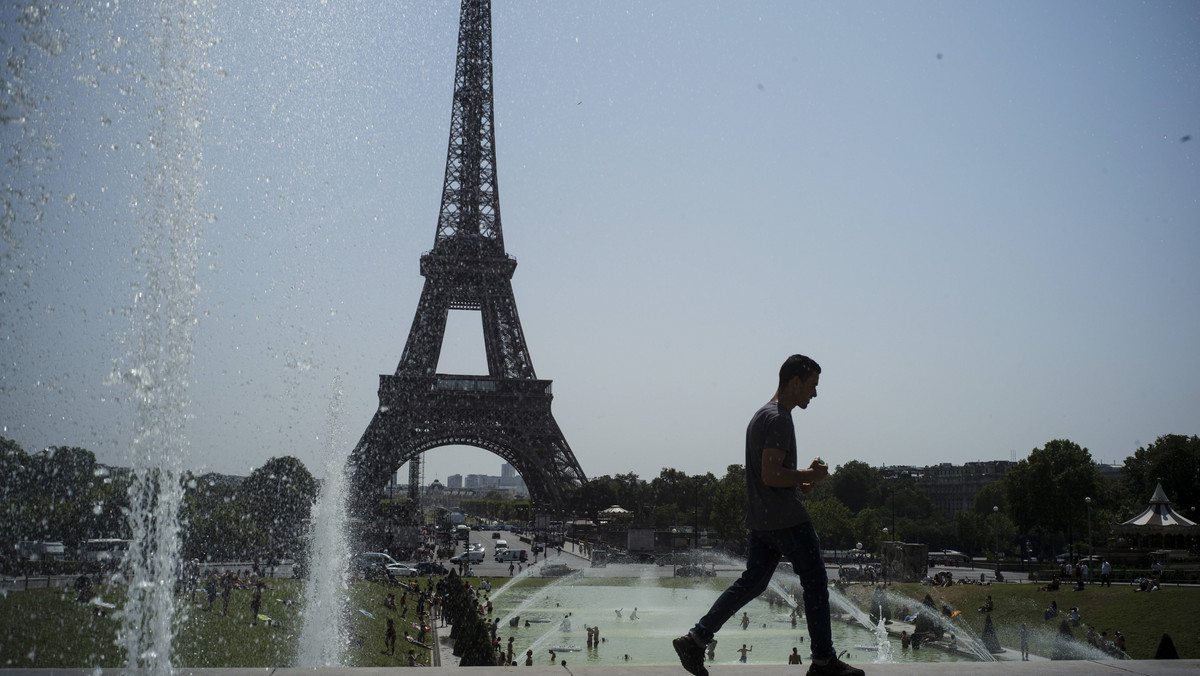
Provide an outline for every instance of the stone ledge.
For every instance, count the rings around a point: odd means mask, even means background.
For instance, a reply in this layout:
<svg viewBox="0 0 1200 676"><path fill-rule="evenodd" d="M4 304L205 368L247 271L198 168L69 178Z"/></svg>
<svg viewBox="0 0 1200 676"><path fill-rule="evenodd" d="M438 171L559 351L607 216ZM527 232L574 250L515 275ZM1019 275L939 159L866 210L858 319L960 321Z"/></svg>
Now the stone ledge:
<svg viewBox="0 0 1200 676"><path fill-rule="evenodd" d="M1087 661L1070 661L962 663L857 664L871 676L1010 676L1179 676L1200 674L1200 660L1133 660ZM571 665L568 660L568 667L543 665L528 667L470 667L466 673L470 676L497 676L503 674L525 674L532 676L611 676L628 674L632 676L685 676L686 672L678 665L638 666L634 667ZM177 669L172 676L396 676L397 667L372 668L331 668L311 669L289 668L251 668ZM714 676L781 676L807 673L807 666L737 664L712 666L709 672ZM90 669L0 669L0 676L100 676L101 671ZM419 673L429 676L447 676L464 673L457 667L423 668ZM111 669L109 674L128 673L121 670Z"/></svg>

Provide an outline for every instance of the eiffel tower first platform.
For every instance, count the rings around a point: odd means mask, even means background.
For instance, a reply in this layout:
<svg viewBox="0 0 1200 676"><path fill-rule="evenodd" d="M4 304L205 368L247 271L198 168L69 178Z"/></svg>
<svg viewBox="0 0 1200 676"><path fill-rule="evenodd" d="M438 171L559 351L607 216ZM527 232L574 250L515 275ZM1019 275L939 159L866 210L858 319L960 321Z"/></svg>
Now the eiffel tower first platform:
<svg viewBox="0 0 1200 676"><path fill-rule="evenodd" d="M537 379L518 317L511 281L517 262L505 253L500 216L493 119L490 0L462 0L449 145L441 204L433 249L420 257L420 271L426 282L396 374L380 376L379 407L349 459L354 511L363 514L396 471L408 461L415 467L426 450L449 445L468 445L490 451L510 463L525 481L535 511L562 513L565 489L587 480L551 412L551 381ZM473 310L481 313L488 376L452 375L436 373L449 310ZM410 472L410 495L415 494L415 472Z"/></svg>

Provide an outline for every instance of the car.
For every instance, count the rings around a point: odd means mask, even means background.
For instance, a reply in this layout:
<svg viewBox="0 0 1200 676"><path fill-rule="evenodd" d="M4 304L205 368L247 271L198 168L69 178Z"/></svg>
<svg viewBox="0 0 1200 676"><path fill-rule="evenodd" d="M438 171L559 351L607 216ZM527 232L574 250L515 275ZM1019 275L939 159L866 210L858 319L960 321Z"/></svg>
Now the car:
<svg viewBox="0 0 1200 676"><path fill-rule="evenodd" d="M468 547L468 551L477 551L482 552L484 551L484 547L482 543L471 543Z"/></svg>
<svg viewBox="0 0 1200 676"><path fill-rule="evenodd" d="M416 569L420 575L445 575L449 572L447 568L439 562L422 561L416 564Z"/></svg>
<svg viewBox="0 0 1200 676"><path fill-rule="evenodd" d="M492 532L491 537L493 539L499 539L502 537L501 536L500 532Z"/></svg>
<svg viewBox="0 0 1200 676"><path fill-rule="evenodd" d="M414 568L400 563L386 553L377 552L360 553L355 560L355 567L366 579L381 579L385 578L392 579L402 577L410 577L418 575Z"/></svg>
<svg viewBox="0 0 1200 676"><path fill-rule="evenodd" d="M420 575L419 569L403 564L388 565L385 570L389 578L408 577L416 577Z"/></svg>
<svg viewBox="0 0 1200 676"><path fill-rule="evenodd" d="M547 564L542 567L541 574L542 577L560 577L569 575L578 572L578 570L571 568L565 564Z"/></svg>
<svg viewBox="0 0 1200 676"><path fill-rule="evenodd" d="M392 565L399 565L399 562L386 553L380 552L366 552L358 555L355 560L355 568L361 573L366 575L382 573L385 568Z"/></svg>
<svg viewBox="0 0 1200 676"><path fill-rule="evenodd" d="M470 550L450 558L450 563L457 565L464 563L481 563L484 559L484 551Z"/></svg>

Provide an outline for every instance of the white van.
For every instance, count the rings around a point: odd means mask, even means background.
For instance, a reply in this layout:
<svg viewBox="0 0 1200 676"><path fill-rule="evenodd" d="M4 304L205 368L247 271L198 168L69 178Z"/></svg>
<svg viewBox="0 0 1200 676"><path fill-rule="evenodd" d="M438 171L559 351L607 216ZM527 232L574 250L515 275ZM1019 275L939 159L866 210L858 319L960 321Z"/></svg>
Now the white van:
<svg viewBox="0 0 1200 676"><path fill-rule="evenodd" d="M494 542L494 549L496 553L509 549L507 541L502 539L499 539Z"/></svg>
<svg viewBox="0 0 1200 676"><path fill-rule="evenodd" d="M495 552L495 562L518 562L525 563L528 559L528 552L524 549L507 549Z"/></svg>
<svg viewBox="0 0 1200 676"><path fill-rule="evenodd" d="M484 552L476 550L471 550L459 554L450 558L450 563L457 565L461 563L481 563L484 559Z"/></svg>

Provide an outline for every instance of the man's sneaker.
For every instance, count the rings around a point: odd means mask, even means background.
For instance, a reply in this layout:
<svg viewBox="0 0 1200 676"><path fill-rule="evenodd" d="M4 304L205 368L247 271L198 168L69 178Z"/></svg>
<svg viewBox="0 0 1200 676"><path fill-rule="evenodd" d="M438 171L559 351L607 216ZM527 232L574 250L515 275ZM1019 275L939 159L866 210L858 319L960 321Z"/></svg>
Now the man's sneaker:
<svg viewBox="0 0 1200 676"><path fill-rule="evenodd" d="M813 662L807 672L808 676L864 676L865 672L863 670L845 663L836 657L834 657L824 664L819 665Z"/></svg>
<svg viewBox="0 0 1200 676"><path fill-rule="evenodd" d="M684 669L695 676L708 676L708 672L704 665L704 650L693 638L690 633L673 640L673 645Z"/></svg>

